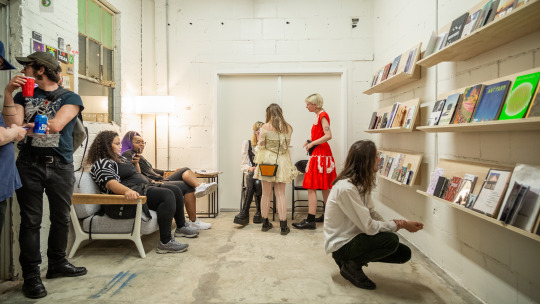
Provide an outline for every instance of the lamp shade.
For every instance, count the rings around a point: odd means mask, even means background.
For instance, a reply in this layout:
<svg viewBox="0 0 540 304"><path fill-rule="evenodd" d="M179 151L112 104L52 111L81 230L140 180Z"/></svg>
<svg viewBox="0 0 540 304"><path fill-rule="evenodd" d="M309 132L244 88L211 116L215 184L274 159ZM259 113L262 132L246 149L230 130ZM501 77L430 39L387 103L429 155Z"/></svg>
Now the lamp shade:
<svg viewBox="0 0 540 304"><path fill-rule="evenodd" d="M135 110L136 114L151 114L166 113L170 113L174 112L175 108L174 97L172 96L135 96Z"/></svg>
<svg viewBox="0 0 540 304"><path fill-rule="evenodd" d="M108 113L108 107L109 101L108 96L80 96L83 102L85 108L85 112L88 113Z"/></svg>

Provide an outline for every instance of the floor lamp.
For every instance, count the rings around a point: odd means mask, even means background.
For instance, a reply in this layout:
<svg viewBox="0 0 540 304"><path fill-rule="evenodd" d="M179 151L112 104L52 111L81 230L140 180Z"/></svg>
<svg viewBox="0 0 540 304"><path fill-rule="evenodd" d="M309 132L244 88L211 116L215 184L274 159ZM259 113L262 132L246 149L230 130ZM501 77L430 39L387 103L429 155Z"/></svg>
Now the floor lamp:
<svg viewBox="0 0 540 304"><path fill-rule="evenodd" d="M173 113L175 109L174 96L136 96L135 98L136 114L154 114L154 166L158 169L157 158L157 150L158 142L157 138L158 120L158 114L167 114L167 118L165 122L167 130L167 145L166 143L167 151L167 160L168 160L169 156L168 148L169 144L169 127L168 114ZM169 166L169 160L167 162L167 170Z"/></svg>

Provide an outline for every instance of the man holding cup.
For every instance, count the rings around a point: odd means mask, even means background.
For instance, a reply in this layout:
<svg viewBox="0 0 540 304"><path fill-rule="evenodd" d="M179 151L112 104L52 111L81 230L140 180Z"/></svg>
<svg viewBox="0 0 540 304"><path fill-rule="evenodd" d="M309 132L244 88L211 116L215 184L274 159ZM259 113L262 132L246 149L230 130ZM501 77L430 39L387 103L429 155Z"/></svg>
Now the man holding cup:
<svg viewBox="0 0 540 304"><path fill-rule="evenodd" d="M40 231L43 209L43 191L48 195L51 222L47 248L48 266L46 278L50 279L63 276L70 277L85 275L88 271L83 267L75 267L66 260L66 251L69 228L71 199L74 183L73 151L74 151L72 134L77 114L84 108L80 96L72 92L67 93L55 99L50 96L62 88L58 85L61 69L56 58L48 52L36 52L26 57L15 57L24 68L20 71L25 75L18 75L11 79L5 89L4 108L3 115L7 124L14 124L28 128L28 136L20 147L20 152L16 163L23 186L16 191L21 211L21 222L19 240L21 252L19 259L22 267L24 282L22 290L26 297L37 298L45 297L47 292L40 278L41 255L40 250ZM37 115L46 115L48 120L47 127L47 134L33 137L34 120ZM13 92L22 87L23 91L13 96ZM31 83L34 78L37 85L33 90ZM60 133L54 137L52 133Z"/></svg>
<svg viewBox="0 0 540 304"><path fill-rule="evenodd" d="M16 189L21 188L21 183L15 164L15 154L13 142L22 140L26 134L26 130L19 126L13 124L9 129L6 125L2 116L0 116L0 176L3 178L0 178L0 235L4 224L5 215L7 207L7 199L12 197ZM0 70L10 70L15 69L5 58L5 50L2 41L0 41ZM4 105L4 109L9 108Z"/></svg>

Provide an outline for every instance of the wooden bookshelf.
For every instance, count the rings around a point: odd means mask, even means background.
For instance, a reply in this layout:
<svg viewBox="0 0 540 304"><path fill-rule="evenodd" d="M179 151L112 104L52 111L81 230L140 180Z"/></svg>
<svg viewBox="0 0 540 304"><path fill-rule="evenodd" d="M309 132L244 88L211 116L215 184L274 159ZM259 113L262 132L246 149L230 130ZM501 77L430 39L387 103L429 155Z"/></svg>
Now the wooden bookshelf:
<svg viewBox="0 0 540 304"><path fill-rule="evenodd" d="M509 14L482 27L476 30L467 36L418 61L417 64L424 67L431 67L441 62L454 61L463 61L486 52L524 36L540 30L540 21L537 16L540 16L540 0L530 0L528 3L514 10ZM469 11L469 13L473 13L487 3L487 1L483 1ZM447 32L451 24L451 22L439 30L439 34Z"/></svg>
<svg viewBox="0 0 540 304"><path fill-rule="evenodd" d="M404 106L408 107L415 106L414 112L412 117L412 121L409 128L401 127L384 128L376 129L372 129L364 130L364 132L369 133L405 133L412 132L417 125L420 119L420 98L410 100L403 102L399 102ZM382 108L377 111L377 115L380 116L385 115L383 114L391 112L393 106L394 105ZM405 118L404 124L406 121L406 116Z"/></svg>
<svg viewBox="0 0 540 304"><path fill-rule="evenodd" d="M529 238L533 239L540 242L540 236L538 235L521 229L507 224L496 219L475 211L453 203L437 197L427 193L425 191L417 190L417 194L418 193L425 196L440 202L442 202L456 209L474 216L481 219L492 223L496 225L500 226Z"/></svg>
<svg viewBox="0 0 540 304"><path fill-rule="evenodd" d="M398 160L398 154L404 154L405 156L403 163L405 165L409 163L411 164L410 170L412 170L413 174L410 178L410 183L406 184L398 181L391 178L392 172L388 173L389 177L379 173L376 173L378 177L384 180L386 180L399 185L411 187L413 185L420 185L420 167L422 160L423 155L421 154L412 152L394 151L379 149L378 151L383 153L387 157L389 156L394 158L394 162ZM384 173L385 168L383 168Z"/></svg>
<svg viewBox="0 0 540 304"><path fill-rule="evenodd" d="M404 71L390 77L373 86L363 93L369 95L376 93L380 93L389 92L395 89L412 82L419 80L421 77L421 68L416 65L420 57L422 43L420 43L413 47L402 54L400 60L408 60L407 56L411 50L417 49L416 53L410 64L413 69L408 73L404 72Z"/></svg>
<svg viewBox="0 0 540 304"><path fill-rule="evenodd" d="M478 195L483 185L483 181L491 168L506 170L511 170L514 168L506 165L492 164L457 160L444 159L440 159L437 165L437 168L443 168L444 172L443 176L449 178L456 176L463 177L467 174L472 174L477 176L478 178L472 193ZM467 213L484 220L518 233L527 237L540 241L540 236L513 226L507 224L487 215L477 212L473 210L427 193L427 191L417 190L417 193L446 204L463 212Z"/></svg>
<svg viewBox="0 0 540 304"><path fill-rule="evenodd" d="M493 132L516 131L533 131L540 130L540 117L530 117L532 118L527 118L507 120L497 120L482 122L474 122L457 124L428 126L417 126L416 129L424 132L433 133L456 132ZM507 80L511 81L510 88L517 77L523 75L540 72L540 67L528 70L483 82L481 83L485 85L490 85ZM472 86L469 86L442 93L437 96L437 100L445 99L449 96L456 93L463 93L465 89Z"/></svg>

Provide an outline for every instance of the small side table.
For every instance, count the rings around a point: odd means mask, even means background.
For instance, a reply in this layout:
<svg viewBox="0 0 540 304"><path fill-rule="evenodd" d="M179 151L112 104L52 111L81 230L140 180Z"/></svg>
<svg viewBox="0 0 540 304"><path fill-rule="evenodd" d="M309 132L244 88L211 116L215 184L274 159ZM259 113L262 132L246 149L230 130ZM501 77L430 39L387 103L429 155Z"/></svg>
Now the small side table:
<svg viewBox="0 0 540 304"><path fill-rule="evenodd" d="M218 199L219 183L219 175L223 172L213 172L208 174L199 172L194 172L197 178L204 179L208 182L216 182L218 185L218 189L214 192L208 195L208 208L207 212L200 212L202 213L197 212L197 216L199 216L202 218L216 218L219 212L219 203Z"/></svg>

